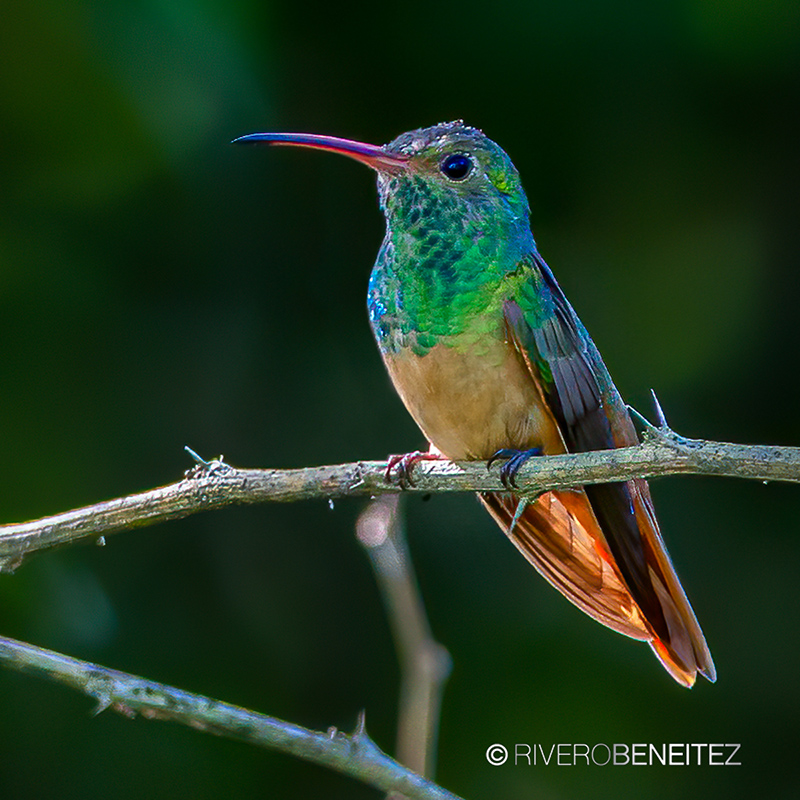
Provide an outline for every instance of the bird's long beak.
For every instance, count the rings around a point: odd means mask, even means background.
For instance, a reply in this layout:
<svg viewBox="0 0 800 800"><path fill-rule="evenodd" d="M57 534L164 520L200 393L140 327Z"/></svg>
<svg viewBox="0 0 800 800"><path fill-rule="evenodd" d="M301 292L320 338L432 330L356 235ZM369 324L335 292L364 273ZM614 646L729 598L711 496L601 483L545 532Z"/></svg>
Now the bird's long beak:
<svg viewBox="0 0 800 800"><path fill-rule="evenodd" d="M378 146L326 135L298 133L254 133L234 139L232 144L264 144L298 146L328 151L344 155L363 163L379 172L398 173L408 168L408 156L403 154L389 153Z"/></svg>

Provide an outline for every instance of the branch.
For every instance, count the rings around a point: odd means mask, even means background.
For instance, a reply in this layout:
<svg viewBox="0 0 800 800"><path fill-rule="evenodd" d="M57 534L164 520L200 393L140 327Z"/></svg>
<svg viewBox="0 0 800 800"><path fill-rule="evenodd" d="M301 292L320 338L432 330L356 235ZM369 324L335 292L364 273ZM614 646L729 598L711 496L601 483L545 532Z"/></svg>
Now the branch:
<svg viewBox="0 0 800 800"><path fill-rule="evenodd" d="M230 505L378 495L398 492L401 488L386 480L387 463L376 461L290 470L234 468L219 459L193 468L181 481L142 493L100 503L31 522L0 525L0 571L12 571L32 552L133 527L139 527ZM530 495L582 485L677 474L696 474L746 478L767 481L800 482L800 448L722 443L686 439L666 429L650 428L645 443L634 447L530 459L516 477L521 491ZM421 461L413 467L413 485L406 490L420 492L504 491L496 471L488 472L484 462L453 462L441 461Z"/></svg>
<svg viewBox="0 0 800 800"><path fill-rule="evenodd" d="M357 524L357 537L367 551L385 602L401 667L401 688L396 755L399 761L420 774L430 777L434 775L440 713L444 685L451 671L451 660L447 649L433 638L421 595L416 580L402 524L397 511L399 496L383 496L370 503L359 516Z"/></svg>
<svg viewBox="0 0 800 800"><path fill-rule="evenodd" d="M333 728L326 733L316 732L233 705L60 654L8 638L0 637L0 662L20 671L35 674L76 689L97 700L96 714L110 708L132 718L138 713L145 719L169 720L213 734L284 752L333 769L385 792L397 792L410 799L423 800L460 800L457 796L416 774L383 753L367 735L362 714L355 732L349 736Z"/></svg>

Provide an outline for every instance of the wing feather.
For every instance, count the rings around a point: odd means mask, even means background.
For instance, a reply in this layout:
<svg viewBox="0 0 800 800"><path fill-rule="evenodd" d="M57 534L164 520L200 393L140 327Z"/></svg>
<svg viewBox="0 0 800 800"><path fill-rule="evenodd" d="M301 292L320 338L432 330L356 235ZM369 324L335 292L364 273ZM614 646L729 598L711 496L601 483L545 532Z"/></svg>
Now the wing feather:
<svg viewBox="0 0 800 800"><path fill-rule="evenodd" d="M649 641L656 655L677 681L692 686L697 671L714 681L715 669L700 627L677 577L661 537L646 481L639 480L620 483L591 485L577 491L548 493L526 508L513 530L508 530L519 499L512 495L481 495L481 499L521 552L553 586L581 609L605 625L631 637ZM504 313L508 339L518 351L553 412L569 452L580 452L638 444L635 428L599 354L544 261L536 253L530 263L530 276L542 301L527 314L514 296L505 300Z"/></svg>

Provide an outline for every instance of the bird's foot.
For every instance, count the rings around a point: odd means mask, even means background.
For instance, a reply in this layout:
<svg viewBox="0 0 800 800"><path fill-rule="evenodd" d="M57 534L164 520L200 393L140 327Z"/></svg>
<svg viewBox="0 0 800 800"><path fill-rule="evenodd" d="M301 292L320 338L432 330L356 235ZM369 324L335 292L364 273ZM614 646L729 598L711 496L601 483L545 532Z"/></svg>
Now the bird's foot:
<svg viewBox="0 0 800 800"><path fill-rule="evenodd" d="M419 461L428 460L442 460L446 458L437 450L433 450L426 451L416 451L399 455L394 455L389 457L385 476L386 482L390 482L396 481L402 490L416 485L412 477L411 472L413 468Z"/></svg>
<svg viewBox="0 0 800 800"><path fill-rule="evenodd" d="M500 467L500 477L501 481L506 488L512 490L518 488L516 481L516 476L521 467L531 458L542 454L541 448L533 448L525 450L521 450L510 448L502 448L495 453L487 462L487 469L491 469L492 465L497 461L502 460L506 462Z"/></svg>

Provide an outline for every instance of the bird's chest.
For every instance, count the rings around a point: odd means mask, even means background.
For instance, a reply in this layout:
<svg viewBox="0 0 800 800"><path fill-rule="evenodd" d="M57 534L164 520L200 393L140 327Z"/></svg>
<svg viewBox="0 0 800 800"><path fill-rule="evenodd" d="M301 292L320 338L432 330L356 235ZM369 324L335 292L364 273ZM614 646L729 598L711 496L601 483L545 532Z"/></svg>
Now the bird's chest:
<svg viewBox="0 0 800 800"><path fill-rule="evenodd" d="M429 441L446 456L454 460L488 459L500 448L541 448L546 454L563 452L564 448L560 433L536 383L514 346L505 340L501 318L495 330L442 338L421 356L410 347L382 354L395 387L407 408Z"/></svg>

